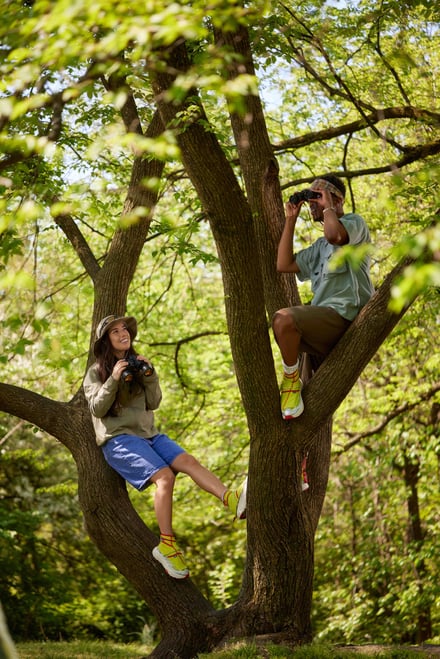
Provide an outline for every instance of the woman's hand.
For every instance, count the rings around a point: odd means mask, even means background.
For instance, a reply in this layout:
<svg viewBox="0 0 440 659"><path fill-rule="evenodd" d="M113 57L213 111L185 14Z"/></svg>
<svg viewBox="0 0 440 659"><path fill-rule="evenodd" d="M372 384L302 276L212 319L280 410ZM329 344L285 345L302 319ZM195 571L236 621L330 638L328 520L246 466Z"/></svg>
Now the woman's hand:
<svg viewBox="0 0 440 659"><path fill-rule="evenodd" d="M137 359L141 361L146 362L151 368L152 366L152 364L150 360L141 355L137 355Z"/></svg>
<svg viewBox="0 0 440 659"><path fill-rule="evenodd" d="M117 361L114 367L112 372L112 376L115 381L119 381L124 370L128 365L128 364L127 360L123 359Z"/></svg>
<svg viewBox="0 0 440 659"><path fill-rule="evenodd" d="M142 362L143 362L148 366L143 370L142 374L146 377L147 377L151 376L154 372L154 367L151 361L141 355L137 355L137 359Z"/></svg>

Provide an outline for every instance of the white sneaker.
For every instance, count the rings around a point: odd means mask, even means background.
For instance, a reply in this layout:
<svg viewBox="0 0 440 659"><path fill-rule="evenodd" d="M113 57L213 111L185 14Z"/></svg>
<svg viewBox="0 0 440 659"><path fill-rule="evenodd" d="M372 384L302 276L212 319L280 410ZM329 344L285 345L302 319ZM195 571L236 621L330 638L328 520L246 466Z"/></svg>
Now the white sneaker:
<svg viewBox="0 0 440 659"><path fill-rule="evenodd" d="M247 493L247 481L248 479L247 476L241 487L238 491L238 498L236 512L236 519L246 519Z"/></svg>

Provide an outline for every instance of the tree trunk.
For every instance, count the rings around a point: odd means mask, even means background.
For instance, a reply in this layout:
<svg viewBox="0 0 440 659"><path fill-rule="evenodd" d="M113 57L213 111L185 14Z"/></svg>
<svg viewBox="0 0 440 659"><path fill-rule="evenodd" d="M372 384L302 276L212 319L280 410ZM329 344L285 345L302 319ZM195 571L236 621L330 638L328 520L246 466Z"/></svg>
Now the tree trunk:
<svg viewBox="0 0 440 659"><path fill-rule="evenodd" d="M281 633L295 643L311 640L310 618L313 578L313 542L327 483L330 454L330 423L332 413L347 394L363 368L399 318L387 312L390 280L371 304L372 323L367 311L352 329L337 356L330 355L305 390L306 411L300 419L287 423L282 420L279 409L279 394L267 327L265 293L261 268L255 256L255 246L258 242L250 207L212 131L205 131L207 119L200 103L197 116L179 132L178 139L185 167L208 215L222 266L228 326L237 379L248 421L250 437L248 504L248 541L246 571L238 604L240 614L232 631L239 635ZM187 114L184 108L164 101L172 79L168 74L156 74L153 85L163 121L166 125ZM306 494L301 491L301 462L306 451L310 453L311 488ZM169 63L177 72L188 66L184 45L179 45L169 56ZM272 160L263 163L273 182L266 183L273 202L274 177ZM273 268L275 246L272 241L272 252L265 257ZM195 93L192 89L191 102L194 111ZM366 342L359 352L359 340Z"/></svg>

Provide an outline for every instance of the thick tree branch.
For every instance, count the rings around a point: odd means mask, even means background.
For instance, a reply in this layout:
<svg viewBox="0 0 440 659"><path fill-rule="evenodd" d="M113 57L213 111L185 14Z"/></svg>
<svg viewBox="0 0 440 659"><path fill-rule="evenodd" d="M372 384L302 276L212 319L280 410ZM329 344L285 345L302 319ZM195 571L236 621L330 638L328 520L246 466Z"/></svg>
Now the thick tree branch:
<svg viewBox="0 0 440 659"><path fill-rule="evenodd" d="M132 133L143 134L142 124L139 116L136 103L132 92L126 81L126 76L122 76L118 74L114 74L106 78L103 75L102 79L104 86L107 90L124 92L126 96L125 100L121 108L121 114L127 133Z"/></svg>
<svg viewBox="0 0 440 659"><path fill-rule="evenodd" d="M263 284L260 263L256 255L256 242L252 212L230 164L213 131L206 130L207 118L195 90L190 90L187 101L180 105L166 101L165 93L172 85L175 77L169 71L185 71L190 63L184 44L179 44L169 54L168 64L170 68L165 72L151 72L156 100L164 122L167 126L178 119L182 125L177 137L185 167L207 214L217 247L222 268L228 326L234 360L237 367L237 377L248 414L265 425L268 421L257 402L253 389L250 385L254 368L249 358L255 348L254 336L264 336L264 342L260 346L260 367L273 373L273 362L268 336L264 305ZM191 112L187 112L187 105L191 105Z"/></svg>
<svg viewBox="0 0 440 659"><path fill-rule="evenodd" d="M62 402L56 401L21 387L0 383L0 407L1 411L26 421L55 437L65 445L74 454L72 447L73 438L72 433L72 428L86 427L88 418L89 429L92 433L90 418L83 406L75 402Z"/></svg>
<svg viewBox="0 0 440 659"><path fill-rule="evenodd" d="M123 209L122 216L128 215L135 209L141 207L145 209L145 214L139 217L138 221L127 229L117 229L115 233L103 267L107 270L118 264L122 269L127 271L124 277L131 281L151 222L152 211L157 201L158 192L144 184L151 179L160 179L165 163L156 159L141 156L134 159L130 181ZM137 132L141 131L137 109L133 97L129 95L124 106L124 123L129 126ZM163 123L158 111L156 110L146 132L146 137L157 138L163 131ZM135 257L132 259L121 259L121 254L130 253Z"/></svg>
<svg viewBox="0 0 440 659"><path fill-rule="evenodd" d="M311 131L303 135L288 139L273 145L274 151L279 152L304 147L316 142L329 140L343 135L350 134L363 130L369 127L371 123L376 123L390 119L411 119L429 125L440 126L440 113L432 112L423 108L411 106L396 106L386 108L374 109L366 118L362 118L352 122L338 126L330 127L317 131ZM404 147L403 150L406 151L412 147Z"/></svg>
<svg viewBox="0 0 440 659"><path fill-rule="evenodd" d="M88 244L72 216L63 214L54 217L55 222L63 232L73 247L86 271L92 280L95 281L99 273L100 269L99 263L93 254Z"/></svg>
<svg viewBox="0 0 440 659"><path fill-rule="evenodd" d="M414 162L436 155L440 152L440 140L430 143L406 149L406 155L399 159L386 165L361 169L346 171L337 173L341 178L352 179L363 176L372 175L389 172L395 172ZM291 187L293 185L297 185L313 181L317 177L315 176L304 177L290 182L281 187L284 189Z"/></svg>
<svg viewBox="0 0 440 659"><path fill-rule="evenodd" d="M152 178L160 178L165 164L155 159L147 159L143 157L138 157L134 159L130 182L122 214L123 216L132 212L135 208L142 207L147 208L145 216L139 218L139 221L128 229L117 229L104 263L106 269L110 268L115 261L120 262L123 269L125 261L130 271L120 281L129 281L137 264L149 227L151 219L151 211L157 200L157 193L144 184L145 180ZM73 246L88 274L95 283L101 274L101 268L77 224L71 216L61 215L54 219ZM112 78L111 84L107 83L107 87L113 90L123 87L127 95L126 100L121 111L127 131L142 134L142 129L134 98L127 86L123 78ZM158 112L156 110L146 132L147 137L157 138L163 130L163 125ZM130 259L121 260L119 255L135 249L137 254L133 264ZM123 291L119 297L124 299ZM124 309L119 310L123 313Z"/></svg>
<svg viewBox="0 0 440 659"><path fill-rule="evenodd" d="M312 442L316 431L322 423L331 416L347 395L364 368L410 306L409 303L398 315L387 309L391 294L391 288L395 280L413 260L406 257L390 272L383 283L357 317L304 389L303 397L305 405L305 411L301 417L293 423L298 425L307 446Z"/></svg>
<svg viewBox="0 0 440 659"><path fill-rule="evenodd" d="M281 278L276 275L276 251L284 223L284 209L281 196L277 165L270 142L261 100L259 96L250 94L245 98L246 112L231 112L230 117L247 196L253 215L263 279L265 303L269 316L282 306L286 295L293 298L298 296L295 278ZM229 78L234 79L243 74L254 76L255 72L248 31L242 26L234 32L215 31L216 42L219 47L232 49L236 56L230 59L228 70Z"/></svg>
<svg viewBox="0 0 440 659"><path fill-rule="evenodd" d="M65 104L62 94L55 94L52 98L52 104L53 112L50 123L48 127L47 133L47 137L50 141L55 142L59 139L62 129L62 114Z"/></svg>

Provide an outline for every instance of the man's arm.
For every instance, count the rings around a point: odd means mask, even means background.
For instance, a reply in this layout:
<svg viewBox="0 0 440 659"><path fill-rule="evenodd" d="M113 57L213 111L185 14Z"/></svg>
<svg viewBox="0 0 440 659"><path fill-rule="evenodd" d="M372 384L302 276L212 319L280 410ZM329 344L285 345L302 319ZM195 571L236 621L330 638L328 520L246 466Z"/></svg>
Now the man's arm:
<svg viewBox="0 0 440 659"><path fill-rule="evenodd" d="M293 244L294 232L296 223L302 203L301 201L296 207L288 201L285 206L286 214L286 220L278 247L277 260L277 271L282 272L299 273L300 271L293 252Z"/></svg>
<svg viewBox="0 0 440 659"><path fill-rule="evenodd" d="M333 245L344 245L349 243L349 237L347 231L339 219L336 211L333 207L328 207L323 211L324 229L324 235L328 242Z"/></svg>
<svg viewBox="0 0 440 659"><path fill-rule="evenodd" d="M349 238L347 231L339 219L343 214L342 201L332 197L328 190L321 190L321 198L315 202L323 207L322 215L323 219L324 235L327 241L333 245L341 245L348 244Z"/></svg>

